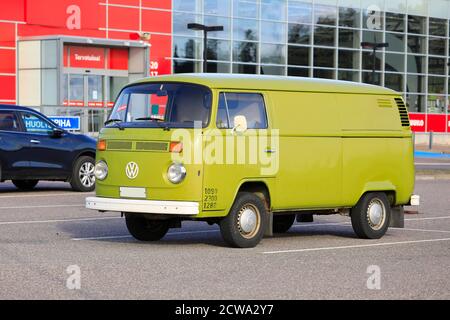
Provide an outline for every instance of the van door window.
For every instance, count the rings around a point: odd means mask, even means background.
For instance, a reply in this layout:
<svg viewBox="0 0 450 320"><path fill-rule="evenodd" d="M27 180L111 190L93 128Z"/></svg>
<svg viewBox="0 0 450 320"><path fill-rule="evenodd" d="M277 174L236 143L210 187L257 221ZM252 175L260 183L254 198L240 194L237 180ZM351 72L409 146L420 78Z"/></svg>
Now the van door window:
<svg viewBox="0 0 450 320"><path fill-rule="evenodd" d="M217 120L217 127L221 129L230 129L234 127L234 118L237 116L245 116L247 121L248 129L267 129L267 118L264 100L262 94L246 93L220 93Z"/></svg>

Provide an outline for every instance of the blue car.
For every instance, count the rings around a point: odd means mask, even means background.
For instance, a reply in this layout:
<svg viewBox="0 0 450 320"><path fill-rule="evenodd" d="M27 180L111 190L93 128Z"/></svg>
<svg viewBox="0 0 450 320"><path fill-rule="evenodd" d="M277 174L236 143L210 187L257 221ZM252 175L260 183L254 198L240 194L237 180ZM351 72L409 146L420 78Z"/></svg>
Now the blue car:
<svg viewBox="0 0 450 320"><path fill-rule="evenodd" d="M40 180L59 181L69 181L74 191L87 192L94 190L95 186L95 178L94 174L96 143L94 139L83 135L73 134L62 129L44 115L30 108L7 105L0 105L0 182L11 180L18 189L25 190L32 190Z"/></svg>

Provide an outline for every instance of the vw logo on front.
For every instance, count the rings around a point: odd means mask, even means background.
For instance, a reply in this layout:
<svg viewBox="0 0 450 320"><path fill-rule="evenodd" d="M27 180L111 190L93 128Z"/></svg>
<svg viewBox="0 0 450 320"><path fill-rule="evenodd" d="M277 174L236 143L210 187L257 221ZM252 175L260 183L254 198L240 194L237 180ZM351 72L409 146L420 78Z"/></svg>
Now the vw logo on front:
<svg viewBox="0 0 450 320"><path fill-rule="evenodd" d="M126 165L126 174L129 179L134 179L138 176L139 172L139 168L136 162L131 162Z"/></svg>

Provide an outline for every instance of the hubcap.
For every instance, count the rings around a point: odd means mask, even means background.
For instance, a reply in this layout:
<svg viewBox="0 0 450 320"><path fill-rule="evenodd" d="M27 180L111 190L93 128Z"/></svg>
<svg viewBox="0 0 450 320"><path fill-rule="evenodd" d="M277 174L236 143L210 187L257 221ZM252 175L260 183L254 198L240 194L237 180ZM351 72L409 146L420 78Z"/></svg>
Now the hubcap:
<svg viewBox="0 0 450 320"><path fill-rule="evenodd" d="M83 186L88 188L92 187L95 183L95 176L94 172L95 170L95 166L90 162L84 162L80 168L79 173L79 177L80 181Z"/></svg>
<svg viewBox="0 0 450 320"><path fill-rule="evenodd" d="M257 232L258 232L260 223L260 217L258 209L252 205L246 205L242 207L239 213L238 220L238 224L239 230L242 236L249 239L254 237Z"/></svg>
<svg viewBox="0 0 450 320"><path fill-rule="evenodd" d="M375 230L380 230L383 226L385 222L386 218L386 210L384 204L381 200L377 199L373 199L368 206L367 215L368 222L371 228Z"/></svg>

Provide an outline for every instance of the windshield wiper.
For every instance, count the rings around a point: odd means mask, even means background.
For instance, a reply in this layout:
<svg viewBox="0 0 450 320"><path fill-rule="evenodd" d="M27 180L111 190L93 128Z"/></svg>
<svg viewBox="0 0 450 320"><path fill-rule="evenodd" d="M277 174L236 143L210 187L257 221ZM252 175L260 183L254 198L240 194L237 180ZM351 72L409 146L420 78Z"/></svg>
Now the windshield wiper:
<svg viewBox="0 0 450 320"><path fill-rule="evenodd" d="M105 122L105 126L109 125L110 124L115 123L118 129L119 127L119 130L124 130L124 128L119 124L123 122L123 120L119 119L111 119Z"/></svg>
<svg viewBox="0 0 450 320"><path fill-rule="evenodd" d="M143 117L141 118L137 118L136 121L152 121L161 122L165 122L165 120L160 118L152 117Z"/></svg>

